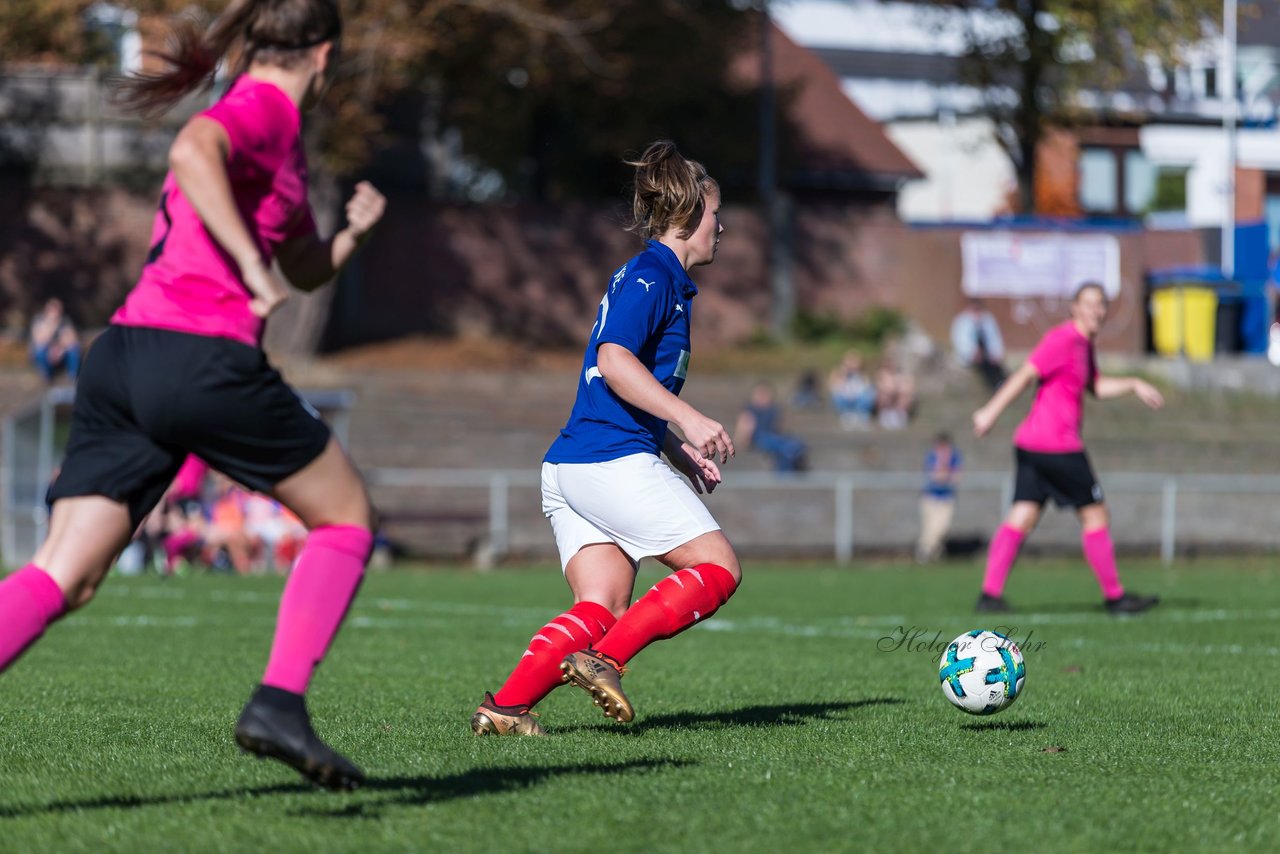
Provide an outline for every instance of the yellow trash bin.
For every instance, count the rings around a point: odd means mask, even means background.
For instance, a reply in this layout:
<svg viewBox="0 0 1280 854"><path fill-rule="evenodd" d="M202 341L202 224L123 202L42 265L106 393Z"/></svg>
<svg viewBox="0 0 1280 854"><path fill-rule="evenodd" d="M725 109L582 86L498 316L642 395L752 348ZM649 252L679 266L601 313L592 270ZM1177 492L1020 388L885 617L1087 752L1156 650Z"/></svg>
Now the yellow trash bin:
<svg viewBox="0 0 1280 854"><path fill-rule="evenodd" d="M1158 354L1169 357L1184 355L1190 360L1202 362L1212 360L1214 353L1216 319L1218 298L1215 290L1211 288L1188 286L1175 286L1158 289L1152 293L1151 300L1153 343Z"/></svg>

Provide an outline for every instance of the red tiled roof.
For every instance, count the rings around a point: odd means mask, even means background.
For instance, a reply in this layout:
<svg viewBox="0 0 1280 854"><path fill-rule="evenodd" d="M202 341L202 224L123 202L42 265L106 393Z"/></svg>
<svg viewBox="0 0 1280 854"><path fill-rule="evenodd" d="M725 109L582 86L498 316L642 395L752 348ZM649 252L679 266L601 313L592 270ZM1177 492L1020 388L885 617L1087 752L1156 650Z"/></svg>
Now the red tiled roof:
<svg viewBox="0 0 1280 854"><path fill-rule="evenodd" d="M778 100L788 108L788 117L799 133L801 169L807 172L861 172L886 177L921 178L925 175L887 136L880 125L861 111L844 92L838 77L816 54L794 42L774 24L770 33L774 82L780 93L791 93L791 97ZM732 74L745 84L756 87L760 80L760 56L757 42L734 61Z"/></svg>

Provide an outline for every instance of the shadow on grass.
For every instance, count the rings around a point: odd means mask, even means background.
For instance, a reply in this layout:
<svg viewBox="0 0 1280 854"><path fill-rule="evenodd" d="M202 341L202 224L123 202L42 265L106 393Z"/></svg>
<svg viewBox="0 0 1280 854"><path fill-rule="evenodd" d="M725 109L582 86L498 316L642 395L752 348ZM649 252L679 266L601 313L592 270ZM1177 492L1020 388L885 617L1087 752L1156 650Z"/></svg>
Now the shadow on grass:
<svg viewBox="0 0 1280 854"><path fill-rule="evenodd" d="M680 712L645 717L632 724L611 724L573 725L555 728L556 734L578 731L596 731L627 735L639 735L651 730L676 729L713 729L727 727L786 727L803 726L814 720L833 719L841 712L873 706L901 704L904 700L886 697L844 702L783 704L751 706L733 710L706 713Z"/></svg>
<svg viewBox="0 0 1280 854"><path fill-rule="evenodd" d="M421 776L375 777L370 779L355 793L330 796L343 805L334 809L314 808L295 810L294 815L337 818L377 818L379 809L389 806L421 805L529 788L552 778L573 775L606 775L684 767L695 763L678 760L645 760L614 763L585 763L572 765L480 768L442 777ZM110 809L126 809L217 801L231 801L273 795L289 795L323 791L304 783L289 783L276 785L226 789L206 793L162 795L123 795L67 800L28 806L0 806L0 819ZM368 794L377 795L372 801L362 796Z"/></svg>
<svg viewBox="0 0 1280 854"><path fill-rule="evenodd" d="M1017 611L999 615L1007 624L1019 617L1033 621L1036 614L1054 615L1061 614L1081 614L1108 615L1100 600L1091 601L1045 602L1028 605L1019 604ZM1163 611L1174 610L1197 610L1206 609L1206 604L1201 600L1190 598L1166 598L1162 597L1160 603L1147 613L1157 614ZM1124 616L1142 616L1140 615L1120 615Z"/></svg>
<svg viewBox="0 0 1280 854"><path fill-rule="evenodd" d="M973 723L961 724L960 729L972 731L992 731L1015 732L1032 731L1046 728L1047 724L1040 721L986 721Z"/></svg>

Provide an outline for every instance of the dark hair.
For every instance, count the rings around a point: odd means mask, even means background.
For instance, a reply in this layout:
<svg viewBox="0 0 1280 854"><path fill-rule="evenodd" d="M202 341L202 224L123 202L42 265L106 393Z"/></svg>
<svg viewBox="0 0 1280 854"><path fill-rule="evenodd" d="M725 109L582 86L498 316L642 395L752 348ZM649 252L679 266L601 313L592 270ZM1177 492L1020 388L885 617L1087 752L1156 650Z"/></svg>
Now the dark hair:
<svg viewBox="0 0 1280 854"><path fill-rule="evenodd" d="M948 432L942 431L936 434L934 438L934 444L945 444L949 445L952 444L952 437Z"/></svg>
<svg viewBox="0 0 1280 854"><path fill-rule="evenodd" d="M688 238L701 220L704 207L704 196L712 191L719 192L719 186L701 163L684 158L671 140L658 140L648 145L638 160L623 161L636 169L632 207L632 221L629 228L647 239L660 236L675 228L680 238Z"/></svg>
<svg viewBox="0 0 1280 854"><path fill-rule="evenodd" d="M1072 301L1073 303L1078 301L1085 291L1093 289L1098 291L1102 297L1104 302L1109 302L1109 298L1106 293L1104 286L1100 283L1095 281L1086 281L1077 287L1074 293Z"/></svg>
<svg viewBox="0 0 1280 854"><path fill-rule="evenodd" d="M335 0L233 0L224 12L208 27L190 18L179 19L173 24L169 46L163 51L146 52L168 66L162 71L133 73L116 84L115 100L128 109L150 117L162 114L188 93L212 85L215 70L239 39L240 49L234 75L242 72L255 60L288 67L299 60L306 49L340 38L342 30L341 16Z"/></svg>

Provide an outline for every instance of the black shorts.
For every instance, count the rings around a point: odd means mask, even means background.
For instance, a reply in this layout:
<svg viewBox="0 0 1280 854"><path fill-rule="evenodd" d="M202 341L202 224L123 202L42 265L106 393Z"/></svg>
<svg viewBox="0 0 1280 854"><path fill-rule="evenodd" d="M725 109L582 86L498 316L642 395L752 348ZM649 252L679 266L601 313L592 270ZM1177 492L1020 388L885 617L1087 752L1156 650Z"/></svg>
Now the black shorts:
<svg viewBox="0 0 1280 854"><path fill-rule="evenodd" d="M1103 493L1086 454L1082 451L1066 453L1038 453L1015 447L1016 476L1013 502L1032 502L1042 505L1051 497L1058 507L1079 508L1104 501Z"/></svg>
<svg viewBox="0 0 1280 854"><path fill-rule="evenodd" d="M316 459L328 444L330 432L317 413L287 385L259 348L226 339L158 329L112 325L94 342L78 378L69 442L60 472L48 492L48 501L96 494L127 504L135 527L159 501L188 454L194 454L249 489L266 492Z"/></svg>

